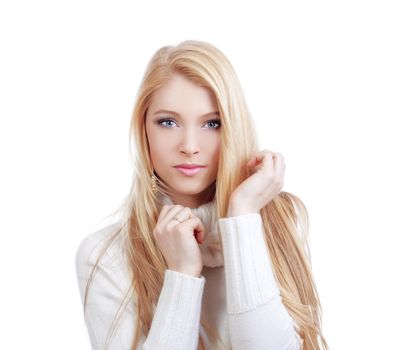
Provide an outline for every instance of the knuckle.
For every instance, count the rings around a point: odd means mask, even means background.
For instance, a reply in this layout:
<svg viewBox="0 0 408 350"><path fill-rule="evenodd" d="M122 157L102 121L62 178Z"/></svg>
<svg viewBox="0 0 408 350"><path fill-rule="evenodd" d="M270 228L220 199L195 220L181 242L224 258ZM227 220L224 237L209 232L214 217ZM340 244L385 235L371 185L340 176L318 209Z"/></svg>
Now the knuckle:
<svg viewBox="0 0 408 350"><path fill-rule="evenodd" d="M153 231L153 235L156 237L160 235L160 231L161 232L159 228L156 227Z"/></svg>
<svg viewBox="0 0 408 350"><path fill-rule="evenodd" d="M170 230L168 229L170 228L174 225L172 225L173 221L176 221L172 219L171 219L167 222L166 222L165 226L166 230Z"/></svg>

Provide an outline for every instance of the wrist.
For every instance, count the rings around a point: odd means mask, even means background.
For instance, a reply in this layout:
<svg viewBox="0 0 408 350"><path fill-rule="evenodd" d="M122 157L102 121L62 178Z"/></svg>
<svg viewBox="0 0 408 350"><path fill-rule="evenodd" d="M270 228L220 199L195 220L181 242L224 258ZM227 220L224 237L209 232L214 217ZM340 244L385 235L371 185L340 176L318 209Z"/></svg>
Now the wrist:
<svg viewBox="0 0 408 350"><path fill-rule="evenodd" d="M227 213L227 217L237 216L246 214L250 213L254 213L259 212L259 211L250 207L242 203L235 200L230 202Z"/></svg>

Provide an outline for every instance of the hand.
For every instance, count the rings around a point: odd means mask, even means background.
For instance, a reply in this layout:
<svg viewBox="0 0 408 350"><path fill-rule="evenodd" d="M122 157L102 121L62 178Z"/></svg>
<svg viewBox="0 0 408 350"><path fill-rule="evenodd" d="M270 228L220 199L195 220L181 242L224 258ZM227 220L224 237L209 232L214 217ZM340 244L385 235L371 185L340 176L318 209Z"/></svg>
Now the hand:
<svg viewBox="0 0 408 350"><path fill-rule="evenodd" d="M169 269L194 276L199 277L201 273L203 266L201 253L197 242L203 243L206 235L204 231L205 227L199 218L193 214L190 208L179 205L164 205L161 210L155 227L153 231L153 235L165 259ZM175 217L181 221L176 220Z"/></svg>
<svg viewBox="0 0 408 350"><path fill-rule="evenodd" d="M278 195L282 188L284 183L284 177L285 165L283 156L279 153L267 150L263 150L254 154L250 159L246 165L252 168L256 168L256 172L243 181L233 192L231 196L229 213L245 213L257 212Z"/></svg>

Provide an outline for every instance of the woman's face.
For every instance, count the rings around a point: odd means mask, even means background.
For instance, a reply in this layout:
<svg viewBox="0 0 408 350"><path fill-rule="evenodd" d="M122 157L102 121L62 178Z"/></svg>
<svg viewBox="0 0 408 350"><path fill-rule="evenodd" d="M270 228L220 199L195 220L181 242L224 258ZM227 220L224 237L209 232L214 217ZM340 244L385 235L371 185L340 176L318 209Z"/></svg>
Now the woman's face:
<svg viewBox="0 0 408 350"><path fill-rule="evenodd" d="M221 123L215 99L209 91L193 83L180 74L173 74L172 79L164 86L155 92L146 115L146 131L150 152L150 156L155 171L162 181L166 183L171 189L171 196L174 203L194 208L205 202L206 195L211 184L215 181L218 168L221 132ZM176 168L176 165L191 163L203 166L194 175L186 174Z"/></svg>

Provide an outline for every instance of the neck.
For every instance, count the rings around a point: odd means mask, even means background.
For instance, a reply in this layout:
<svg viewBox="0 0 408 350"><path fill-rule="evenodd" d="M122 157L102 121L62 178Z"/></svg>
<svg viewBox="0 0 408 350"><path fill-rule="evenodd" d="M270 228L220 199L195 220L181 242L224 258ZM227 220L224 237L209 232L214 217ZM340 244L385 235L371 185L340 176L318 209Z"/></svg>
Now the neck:
<svg viewBox="0 0 408 350"><path fill-rule="evenodd" d="M215 193L215 182L203 191L197 194L189 195L191 194L183 194L177 193L177 194L170 192L168 196L169 196L174 204L183 205L181 206L192 208L197 208L204 204L209 202L213 200Z"/></svg>

